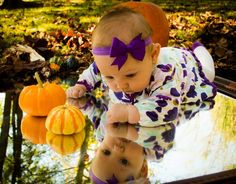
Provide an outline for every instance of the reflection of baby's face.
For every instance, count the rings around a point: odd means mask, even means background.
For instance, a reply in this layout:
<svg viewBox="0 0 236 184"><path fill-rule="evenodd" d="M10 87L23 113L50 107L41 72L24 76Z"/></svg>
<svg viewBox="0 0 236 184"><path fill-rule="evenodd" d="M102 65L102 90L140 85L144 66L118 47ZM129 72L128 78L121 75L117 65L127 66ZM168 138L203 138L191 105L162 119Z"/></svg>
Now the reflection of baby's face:
<svg viewBox="0 0 236 184"><path fill-rule="evenodd" d="M98 149L96 153L96 155L93 161L92 166L93 173L100 179L105 181L113 176L113 173L119 181L124 181L131 177L137 178L139 175L143 164L144 158L143 148L137 144L131 141L121 138L116 138L109 136L105 136L105 137L103 141Z"/></svg>

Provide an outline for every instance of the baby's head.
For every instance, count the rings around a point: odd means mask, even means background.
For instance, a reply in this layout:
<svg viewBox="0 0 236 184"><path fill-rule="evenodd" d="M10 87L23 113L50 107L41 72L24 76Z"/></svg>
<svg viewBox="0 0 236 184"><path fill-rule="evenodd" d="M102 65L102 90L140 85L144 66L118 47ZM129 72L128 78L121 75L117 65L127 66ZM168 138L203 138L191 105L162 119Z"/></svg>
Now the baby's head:
<svg viewBox="0 0 236 184"><path fill-rule="evenodd" d="M95 29L92 38L92 46L94 58L97 66L104 78L109 88L116 92L124 92L129 94L142 91L149 84L152 71L153 71L153 64L157 63L157 58L159 53L160 45L152 43L151 38L152 32L151 28L142 15L130 9L122 7L123 8L117 8L102 17Z"/></svg>
<svg viewBox="0 0 236 184"><path fill-rule="evenodd" d="M92 162L90 172L90 176L94 184L104 184L113 183L111 184L130 182L144 180L147 178L147 163L144 156L143 148L139 145L131 141L129 141L123 138L117 138L109 136L105 136L103 141L100 146L96 152L95 157Z"/></svg>

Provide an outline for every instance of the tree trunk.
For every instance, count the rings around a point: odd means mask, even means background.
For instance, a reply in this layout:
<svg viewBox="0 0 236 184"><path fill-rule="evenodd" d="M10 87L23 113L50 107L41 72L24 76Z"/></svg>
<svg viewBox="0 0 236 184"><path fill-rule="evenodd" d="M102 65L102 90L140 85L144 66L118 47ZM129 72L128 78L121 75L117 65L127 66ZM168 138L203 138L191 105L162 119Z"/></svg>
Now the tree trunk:
<svg viewBox="0 0 236 184"><path fill-rule="evenodd" d="M21 8L25 8L38 7L43 6L43 3L41 2L25 2L21 0L4 0L2 6L0 8L5 9L12 9Z"/></svg>
<svg viewBox="0 0 236 184"><path fill-rule="evenodd" d="M0 147L1 145L0 154L0 183L4 182L3 181L3 167L6 155L6 153L8 142L8 137L10 125L10 118L11 104L11 100L12 94L10 93L6 93L4 105L3 120L1 131L0 140Z"/></svg>
<svg viewBox="0 0 236 184"><path fill-rule="evenodd" d="M82 184L83 179L85 166L86 166L84 162L84 158L87 153L88 147L90 145L88 145L90 138L89 133L90 135L91 127L91 123L87 123L86 130L85 128L85 133L86 137L81 147L80 155L80 159L78 165L78 172L76 178L76 183L80 184L81 182Z"/></svg>
<svg viewBox="0 0 236 184"><path fill-rule="evenodd" d="M21 180L17 181L17 178L21 178L21 155L22 139L21 128L20 130L22 116L22 112L18 104L18 99L19 95L15 95L14 97L13 106L12 117L13 135L13 149L14 165L12 177L12 183L20 183ZM17 117L17 120L15 120L15 117Z"/></svg>
<svg viewBox="0 0 236 184"><path fill-rule="evenodd" d="M2 5L1 8L6 9L12 9L17 8L22 6L23 2L22 0L4 0Z"/></svg>

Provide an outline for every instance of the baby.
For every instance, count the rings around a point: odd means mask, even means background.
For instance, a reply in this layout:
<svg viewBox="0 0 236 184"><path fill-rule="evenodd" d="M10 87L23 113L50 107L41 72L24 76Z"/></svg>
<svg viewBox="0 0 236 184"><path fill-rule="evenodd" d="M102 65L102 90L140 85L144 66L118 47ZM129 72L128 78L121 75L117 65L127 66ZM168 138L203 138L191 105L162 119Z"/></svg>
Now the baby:
<svg viewBox="0 0 236 184"><path fill-rule="evenodd" d="M117 8L103 16L94 30L92 37L92 50L95 61L80 75L76 85L68 89L67 93L68 97L75 98L79 98L99 88L109 91L108 94L110 100L105 115L97 116L94 119L97 138L101 143L91 167L91 177L100 183L110 183L106 180L117 180L121 182L140 176L141 171L144 166L145 155L151 155L157 160L163 157L164 153L169 149L174 138L176 125L183 119L190 119L201 110L208 110L214 107L214 98L216 94L216 88L213 83L215 72L212 58L204 46L198 42L193 44L193 50L167 47L163 48L157 43L153 43L151 39L152 31L150 27L142 15L127 8ZM123 159L121 152L116 158L109 160L115 152L117 140L132 157L137 156L134 168L130 169L129 172L118 172L117 167L123 167L128 162ZM122 134L120 131L116 136L115 131L112 131L112 127L118 129L122 124L135 127L137 131L137 136L131 129L127 129L126 134L126 139L136 141L133 143L120 139ZM113 162L120 161L121 164L116 167ZM136 150L137 154L132 154L132 149ZM142 128L146 129L146 133L142 133ZM111 147L109 151L103 148L109 148L109 143ZM108 170L103 173L103 168Z"/></svg>
<svg viewBox="0 0 236 184"><path fill-rule="evenodd" d="M150 27L142 15L127 8L118 8L103 16L93 32L92 39L92 50L95 61L80 76L76 85L68 89L67 93L68 97L76 98L80 98L87 92L91 92L98 87L109 89L110 104L108 108L106 123L127 122L131 124L136 124L147 127L159 126L165 124L178 124L182 113L187 120L194 116L198 111L211 109L214 104L214 98L216 94L216 87L212 82L215 76L213 61L207 50L197 41L193 46L193 51L185 49L165 47L161 49L159 43L152 43L151 37L152 31Z"/></svg>

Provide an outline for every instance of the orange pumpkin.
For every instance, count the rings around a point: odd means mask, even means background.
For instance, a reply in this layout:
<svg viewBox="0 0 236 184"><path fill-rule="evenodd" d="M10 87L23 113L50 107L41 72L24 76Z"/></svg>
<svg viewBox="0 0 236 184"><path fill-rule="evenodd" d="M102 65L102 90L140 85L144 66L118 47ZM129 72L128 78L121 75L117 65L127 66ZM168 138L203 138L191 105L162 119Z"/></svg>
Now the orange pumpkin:
<svg viewBox="0 0 236 184"><path fill-rule="evenodd" d="M27 115L25 115L22 120L21 123L21 132L24 138L28 140L34 144L46 144L46 134L47 130L45 126L46 117L38 117Z"/></svg>
<svg viewBox="0 0 236 184"><path fill-rule="evenodd" d="M137 2L131 1L133 2L125 2L118 5L118 6L122 6L130 8L138 12L144 16L146 20L150 25L153 31L152 39L154 43L161 43L159 44L163 47L167 46L169 37L169 23L167 19L164 11L157 5L153 3L149 2Z"/></svg>
<svg viewBox="0 0 236 184"><path fill-rule="evenodd" d="M38 84L36 85L32 85L24 87L24 88L21 92L19 98L19 105L23 111L30 115L35 116L47 116L50 110L55 107L59 105L65 104L66 100L66 94L62 87L54 83L51 83L47 82L43 84L39 77L37 73L35 75L38 82Z"/></svg>
<svg viewBox="0 0 236 184"><path fill-rule="evenodd" d="M46 136L46 140L48 144L49 145L50 145L52 149L56 152L60 154L65 155L73 153L78 149L80 148L85 138L85 131L83 130L78 133L70 135L61 135L55 134L49 131L47 132Z"/></svg>
<svg viewBox="0 0 236 184"><path fill-rule="evenodd" d="M58 106L52 109L49 113L46 120L46 128L50 131L56 134L62 134L67 135L77 133L81 131L85 126L85 120L84 116L80 110L75 106L71 105L60 105L62 106Z"/></svg>

